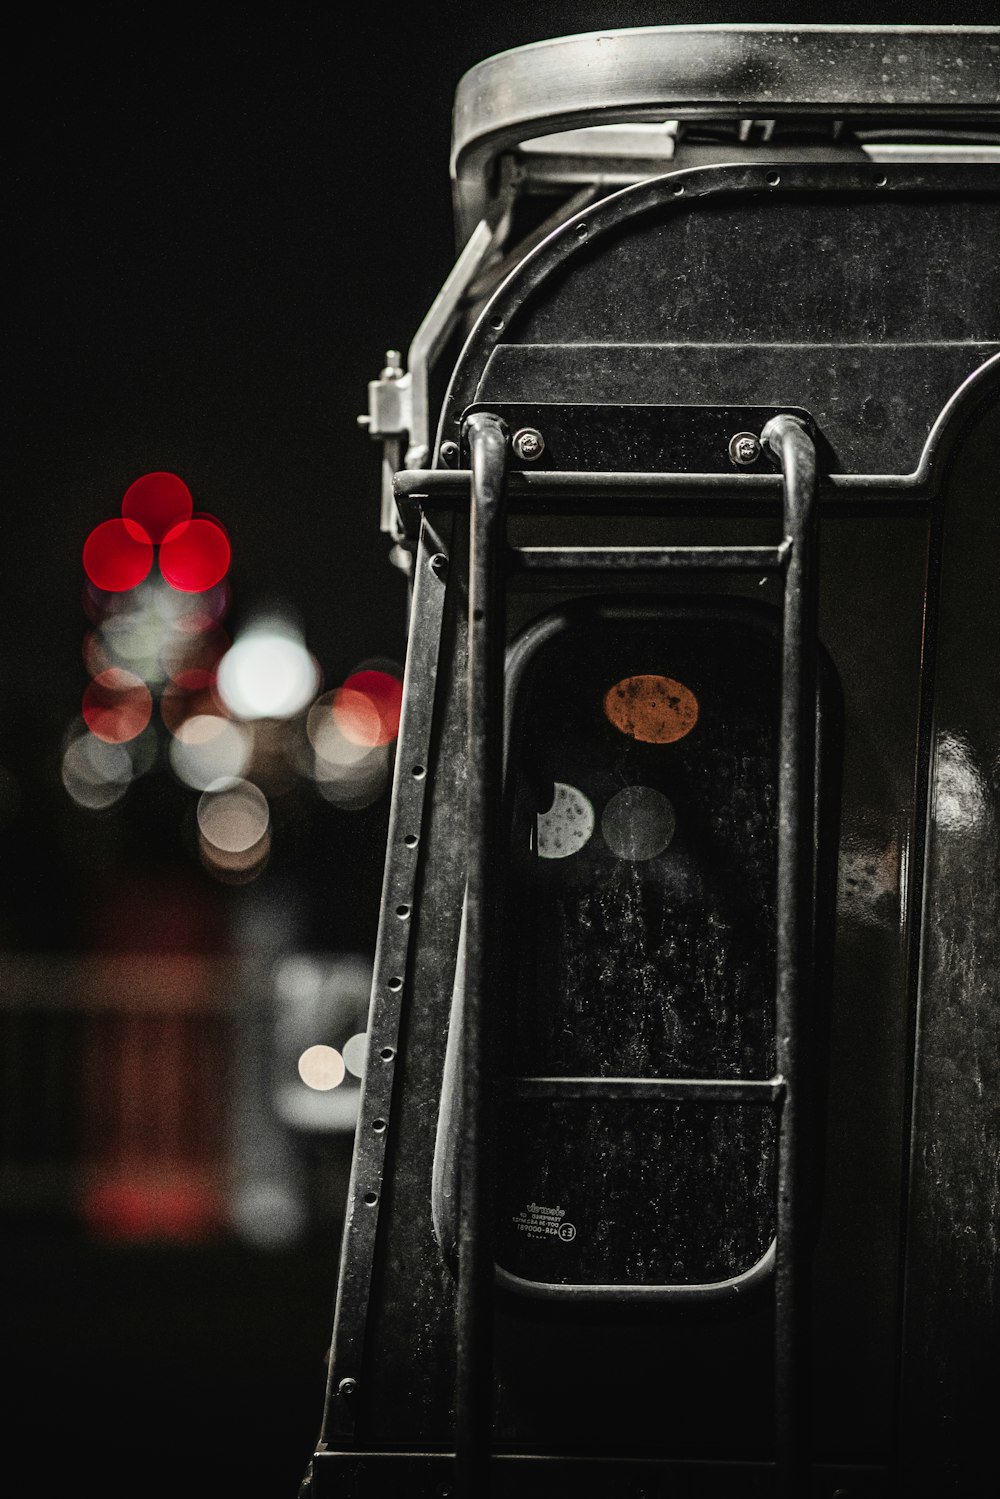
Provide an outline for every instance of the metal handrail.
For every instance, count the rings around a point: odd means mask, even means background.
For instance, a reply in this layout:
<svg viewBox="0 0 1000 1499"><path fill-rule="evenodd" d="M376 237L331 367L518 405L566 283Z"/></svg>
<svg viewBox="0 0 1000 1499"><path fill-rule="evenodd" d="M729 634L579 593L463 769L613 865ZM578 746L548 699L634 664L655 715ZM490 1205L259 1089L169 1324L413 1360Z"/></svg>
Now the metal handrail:
<svg viewBox="0 0 1000 1499"><path fill-rule="evenodd" d="M458 238L462 244L481 219L495 216L500 200L493 185L497 158L530 140L587 126L673 119L772 119L796 115L842 119L914 118L991 121L1000 120L1000 26L926 26L710 24L622 29L543 40L484 59L460 79L454 103L451 168Z"/></svg>

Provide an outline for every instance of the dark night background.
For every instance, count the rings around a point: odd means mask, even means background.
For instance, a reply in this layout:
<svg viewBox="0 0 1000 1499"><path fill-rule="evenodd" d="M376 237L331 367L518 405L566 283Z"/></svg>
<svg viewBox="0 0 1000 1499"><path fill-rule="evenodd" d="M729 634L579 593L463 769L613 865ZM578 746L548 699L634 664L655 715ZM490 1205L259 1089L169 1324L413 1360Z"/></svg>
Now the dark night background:
<svg viewBox="0 0 1000 1499"><path fill-rule="evenodd" d="M6 485L2 583L5 611L1 764L9 809L2 832L4 892L0 945L8 956L70 963L105 940L109 909L119 913L118 948L171 949L160 891L173 891L198 950L233 949L257 908L271 912L301 950L373 952L388 801L351 813L299 795L276 818L274 853L257 889L215 885L193 858L184 832L193 794L156 772L114 819L93 819L71 807L59 778L60 745L84 690L81 544L138 475L161 468L181 475L201 508L221 517L233 541L231 628L268 600L295 609L329 689L367 657L403 658L404 586L378 530L378 453L355 425L388 346L405 348L450 266L454 249L448 169L451 100L460 75L485 55L544 37L608 27L727 19L993 22L992 7L804 10L800 5L730 11L664 4L443 5L375 8L292 7L283 17L121 5L27 19L12 55L14 106L7 135L12 349L7 361L13 471ZM291 1499L317 1434L336 1277L339 1217L328 1205L296 1243L269 1249L227 1233L196 1243L101 1241L69 1206L14 1194L3 1201L5 1346L12 1421L3 1464L29 1463L31 1494L70 1493L85 1475L101 1494L223 1493ZM347 1142L331 1166L334 1196L346 1185Z"/></svg>

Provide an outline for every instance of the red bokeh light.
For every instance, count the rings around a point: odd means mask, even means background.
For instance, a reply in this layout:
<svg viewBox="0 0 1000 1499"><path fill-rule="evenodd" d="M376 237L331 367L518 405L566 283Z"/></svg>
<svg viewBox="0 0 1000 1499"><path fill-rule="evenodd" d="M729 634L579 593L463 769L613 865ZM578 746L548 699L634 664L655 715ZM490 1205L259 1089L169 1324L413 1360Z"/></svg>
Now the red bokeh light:
<svg viewBox="0 0 1000 1499"><path fill-rule="evenodd" d="M83 565L88 578L98 588L106 592L124 592L138 585L149 573L153 559L153 547L148 534L141 525L131 519L112 519L99 524L88 536L83 549Z"/></svg>
<svg viewBox="0 0 1000 1499"><path fill-rule="evenodd" d="M219 1192L213 1185L195 1177L177 1176L163 1180L136 1178L123 1172L121 1176L93 1183L83 1195L83 1215L92 1233L106 1240L196 1242L211 1235L223 1224L223 1206Z"/></svg>
<svg viewBox="0 0 1000 1499"><path fill-rule="evenodd" d="M172 529L190 519L193 511L193 500L187 485L176 475L166 472L154 472L142 476L129 486L122 501L122 516L142 526L151 541L160 543Z"/></svg>
<svg viewBox="0 0 1000 1499"><path fill-rule="evenodd" d="M178 591L198 593L211 589L221 581L228 569L231 557L230 543L222 525L211 516L199 515L171 529L164 538L160 550L160 569L167 582Z"/></svg>
<svg viewBox="0 0 1000 1499"><path fill-rule="evenodd" d="M345 738L356 744L373 747L391 742L398 735L402 698L402 682L394 676L380 670L361 670L349 676L335 695L332 709L335 722Z"/></svg>
<svg viewBox="0 0 1000 1499"><path fill-rule="evenodd" d="M382 724L377 708L367 695L346 687L342 687L335 692L331 708L332 716L338 730L352 744L372 748L381 743Z"/></svg>
<svg viewBox="0 0 1000 1499"><path fill-rule="evenodd" d="M82 713L89 730L98 738L110 743L124 743L136 737L149 723L152 710L152 698L148 687L139 677L120 668L110 668L100 673L88 686L83 697Z"/></svg>

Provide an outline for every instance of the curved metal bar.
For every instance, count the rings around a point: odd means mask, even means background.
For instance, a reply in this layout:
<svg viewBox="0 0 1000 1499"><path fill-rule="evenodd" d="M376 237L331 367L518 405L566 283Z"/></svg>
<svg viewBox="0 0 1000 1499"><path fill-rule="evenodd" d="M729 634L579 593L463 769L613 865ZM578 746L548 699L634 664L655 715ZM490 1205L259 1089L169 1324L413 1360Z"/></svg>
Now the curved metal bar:
<svg viewBox="0 0 1000 1499"><path fill-rule="evenodd" d="M456 1475L460 1495L474 1499L487 1493L492 1415L491 1182L484 1053L491 1012L490 991L498 904L495 860L502 784L504 619L500 559L504 538L504 511L508 446L504 424L490 413L475 413L466 423L471 468L468 621L467 881L465 899L465 980L462 1004L461 1089L462 1142L458 1166L458 1283L457 1300Z"/></svg>
<svg viewBox="0 0 1000 1499"><path fill-rule="evenodd" d="M815 804L817 504L817 466L815 446L803 422L793 415L779 415L765 425L760 440L781 459L784 482L785 531L789 552L785 582L782 637L782 679L777 824L778 881L776 927L776 1070L787 1080L779 1131L775 1298L776 1448L783 1493L791 1498L803 1492L807 1430L804 1369L807 1319L805 1261L797 1213L802 1177L801 1131L798 1126L798 1090L802 1081L802 1023L812 1013L815 858Z"/></svg>
<svg viewBox="0 0 1000 1499"><path fill-rule="evenodd" d="M457 321L464 297L474 279L483 269L502 238L503 224L492 226L481 220L472 230L453 267L420 325L409 347L407 361L410 382L410 413L406 466L415 466L426 461L429 454L429 401L428 390L431 372Z"/></svg>
<svg viewBox="0 0 1000 1499"><path fill-rule="evenodd" d="M455 96L451 166L459 240L463 243L479 220L496 212L490 185L498 156L530 139L585 126L671 118L754 118L809 114L839 118L905 116L996 119L1000 114L996 71L1000 65L1000 27L711 24L623 29L544 40L485 59L461 78Z"/></svg>
<svg viewBox="0 0 1000 1499"><path fill-rule="evenodd" d="M610 1303L705 1304L732 1301L760 1288L771 1279L775 1266L776 1246L773 1240L764 1254L747 1270L738 1275L719 1282L661 1285L561 1283L538 1282L516 1275L499 1265L495 1267L496 1285L502 1289L529 1298L579 1303L593 1302Z"/></svg>
<svg viewBox="0 0 1000 1499"><path fill-rule="evenodd" d="M947 467L967 426L986 402L1000 390L1000 354L996 354L971 373L946 402L928 435L918 466L911 478L914 487L930 493L936 492L943 482Z"/></svg>

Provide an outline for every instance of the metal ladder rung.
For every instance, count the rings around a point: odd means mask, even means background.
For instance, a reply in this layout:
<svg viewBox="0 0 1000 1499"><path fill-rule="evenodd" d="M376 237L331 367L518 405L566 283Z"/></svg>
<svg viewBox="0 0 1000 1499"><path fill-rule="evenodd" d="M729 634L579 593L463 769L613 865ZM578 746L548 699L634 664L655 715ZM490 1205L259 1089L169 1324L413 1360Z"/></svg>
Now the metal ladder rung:
<svg viewBox="0 0 1000 1499"><path fill-rule="evenodd" d="M644 1078L531 1076L507 1077L500 1080L504 1090L519 1099L641 1099L671 1102L714 1102L732 1105L746 1103L778 1103L785 1094L785 1079L779 1075L766 1079Z"/></svg>
<svg viewBox="0 0 1000 1499"><path fill-rule="evenodd" d="M765 572L784 571L791 547L787 539L777 546L722 547L718 546L663 547L655 546L628 546L603 548L539 546L509 548L509 566L512 573L525 573L586 569L615 572L645 570L665 571L706 570Z"/></svg>

